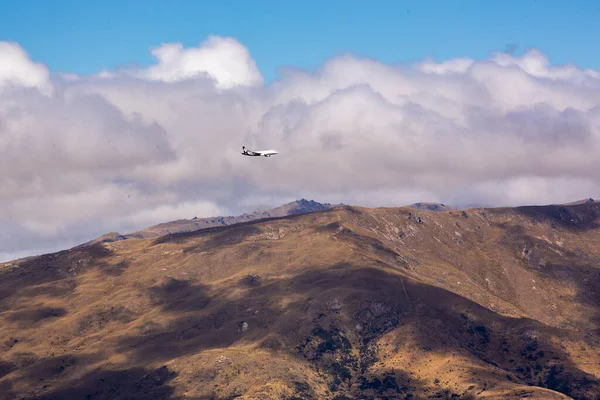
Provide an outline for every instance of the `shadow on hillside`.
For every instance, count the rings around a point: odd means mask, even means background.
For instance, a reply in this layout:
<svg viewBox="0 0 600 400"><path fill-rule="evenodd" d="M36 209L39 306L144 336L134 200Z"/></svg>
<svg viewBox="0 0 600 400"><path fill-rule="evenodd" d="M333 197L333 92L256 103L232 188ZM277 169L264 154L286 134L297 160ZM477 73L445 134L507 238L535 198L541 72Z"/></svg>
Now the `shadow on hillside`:
<svg viewBox="0 0 600 400"><path fill-rule="evenodd" d="M50 365L43 365L44 369L40 367L33 370L24 371L28 379L48 382L44 387L44 394L26 396L27 400L57 400L61 399L78 400L102 400L112 398L118 398L135 400L139 399L174 400L178 398L173 395L175 389L168 383L177 375L164 366L151 371L143 368L119 369L96 369L76 379L70 379L64 365L65 361L61 359L62 363ZM18 398L15 393L11 391L13 386L11 382L0 382L0 400ZM69 367L84 362L74 357L71 357ZM59 386L53 379L66 378Z"/></svg>
<svg viewBox="0 0 600 400"><path fill-rule="evenodd" d="M17 369L17 367L14 363L10 362L8 362L0 361L0 379Z"/></svg>
<svg viewBox="0 0 600 400"><path fill-rule="evenodd" d="M109 265L103 264L99 265L99 270L103 273L107 275L115 277L120 276L130 267L130 265L129 261L125 260L124 260L114 265Z"/></svg>
<svg viewBox="0 0 600 400"><path fill-rule="evenodd" d="M29 329L37 326L41 323L46 322L59 317L65 316L67 312L64 308L48 307L43 306L37 309L29 309L10 313L6 319L12 322L18 322L18 327L21 329Z"/></svg>
<svg viewBox="0 0 600 400"><path fill-rule="evenodd" d="M100 268L105 264L101 261L112 253L102 245L92 245L75 249L63 251L56 253L43 255L24 262L19 267L10 267L0 270L0 312L16 308L8 301L12 296L14 301L19 298L32 298L40 295L54 297L64 296L73 292L77 285L74 276L91 268Z"/></svg>
<svg viewBox="0 0 600 400"><path fill-rule="evenodd" d="M145 363L161 362L209 349L224 348L237 343L255 343L269 351L289 353L309 362L330 377L330 390L338 394L362 393L361 385L374 379L370 369L380 358L377 339L401 326L409 326L413 333L410 339L418 341L420 347L434 353L463 355L498 369L499 373L509 376L516 381L552 389L579 399L592 399L592 393L600 393L600 382L594 377L578 369L563 352L552 344L551 338L561 332L529 319L514 319L501 316L462 297L439 288L407 280L400 275L379 269L341 264L328 267L324 266L302 272L290 279L271 280L258 277L232 282L208 298L206 287L178 281L151 289L149 295L167 311L182 315L165 326L158 326L144 334L122 337L117 344L118 351L128 353L132 362ZM407 338L395 337L399 349ZM241 294L233 297L231 289L242 289ZM298 299L291 303L283 303L288 299Z"/></svg>
<svg viewBox="0 0 600 400"><path fill-rule="evenodd" d="M574 205L555 205L533 206L526 206L516 207L511 209L520 214L537 222L548 223L551 227L566 229L575 232L586 231L600 228L600 203L596 202L593 202Z"/></svg>
<svg viewBox="0 0 600 400"><path fill-rule="evenodd" d="M600 258L594 257L589 254L583 249L577 248L572 252L559 246L529 235L524 227L519 225L497 224L507 232L500 240L500 244L516 255L524 255L524 262L527 267L556 282L563 283L570 283L577 287L576 301L583 305L589 306L592 310L588 320L579 327L586 332L586 340L589 344L600 345ZM600 207L598 203L581 205L575 207L589 207L596 206Z"/></svg>
<svg viewBox="0 0 600 400"><path fill-rule="evenodd" d="M67 309L60 307L45 306L43 297L60 297L72 295L77 287L76 276L88 270L97 268L101 269L106 266L102 260L110 254L109 250L100 245L92 245L74 249L40 256L26 261L16 267L10 267L0 270L0 322L6 329L0 329L0 359L5 362L5 358L1 353L11 350L18 342L18 338L9 335L20 336L8 325L14 322L16 329L36 329L53 320L67 316Z"/></svg>
<svg viewBox="0 0 600 400"><path fill-rule="evenodd" d="M148 294L151 302L154 306L160 306L166 311L199 311L205 308L212 299L207 293L207 287L199 284L193 285L188 281L168 277L166 282L153 287L148 290Z"/></svg>
<svg viewBox="0 0 600 400"><path fill-rule="evenodd" d="M575 285L577 289L575 298L580 304L587 305L591 309L587 315L587 321L579 327L583 333L585 342L594 349L598 349L600 345L600 262L596 268L589 265L571 263L553 263L544 266L544 274L559 282L569 282Z"/></svg>

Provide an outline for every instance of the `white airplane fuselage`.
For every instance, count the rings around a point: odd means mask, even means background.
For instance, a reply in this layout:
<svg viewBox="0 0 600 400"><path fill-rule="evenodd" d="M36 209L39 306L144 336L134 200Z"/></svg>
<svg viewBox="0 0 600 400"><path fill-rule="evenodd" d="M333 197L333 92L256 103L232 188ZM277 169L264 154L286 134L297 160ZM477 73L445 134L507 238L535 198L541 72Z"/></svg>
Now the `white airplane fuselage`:
<svg viewBox="0 0 600 400"><path fill-rule="evenodd" d="M250 156L259 156L270 157L270 156L278 154L279 153L275 150L261 150L257 151L247 150L244 145L243 147L242 145L243 150L241 154L243 155Z"/></svg>

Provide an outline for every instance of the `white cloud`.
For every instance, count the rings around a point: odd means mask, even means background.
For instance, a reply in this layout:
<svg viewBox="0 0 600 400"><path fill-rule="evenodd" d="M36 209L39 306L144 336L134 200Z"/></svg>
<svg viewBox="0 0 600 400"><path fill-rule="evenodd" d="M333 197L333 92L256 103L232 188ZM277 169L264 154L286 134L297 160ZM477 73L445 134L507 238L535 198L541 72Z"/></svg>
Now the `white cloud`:
<svg viewBox="0 0 600 400"><path fill-rule="evenodd" d="M468 58L457 58L455 59L449 60L438 63L432 60L427 60L423 63L417 64L417 68L426 73L431 73L443 75L446 74L462 74L466 73L473 64L475 60Z"/></svg>
<svg viewBox="0 0 600 400"><path fill-rule="evenodd" d="M141 78L166 82L175 82L205 75L215 79L219 88L229 88L239 85L259 85L263 84L263 79L256 65L249 52L243 45L233 38L226 38L211 36L197 48L183 49L182 43L165 43L158 47L152 49L151 53L159 63L145 70L137 71L133 74Z"/></svg>
<svg viewBox="0 0 600 400"><path fill-rule="evenodd" d="M25 87L29 87L38 89L45 94L49 94L53 91L49 76L49 71L47 67L40 63L32 61L24 49L17 43L0 41L0 91L14 88Z"/></svg>
<svg viewBox="0 0 600 400"><path fill-rule="evenodd" d="M437 201L458 206L475 204L502 205L561 202L600 194L600 76L597 71L550 65L545 55L533 49L519 57L498 53L488 60L460 58L439 63L429 60L410 66L396 66L346 55L329 60L314 74L289 68L280 80L266 86L248 50L233 38L210 37L197 48L185 48L177 44L164 44L152 50L157 64L144 68L102 72L93 76L78 76L65 71L52 78L44 65L33 62L17 44L0 43L0 245L2 257L66 248L113 230L126 233L172 219L239 213L301 197L327 202L379 206L396 206L419 201ZM242 144L252 148L276 148L281 154L271 158L250 158L239 155Z"/></svg>

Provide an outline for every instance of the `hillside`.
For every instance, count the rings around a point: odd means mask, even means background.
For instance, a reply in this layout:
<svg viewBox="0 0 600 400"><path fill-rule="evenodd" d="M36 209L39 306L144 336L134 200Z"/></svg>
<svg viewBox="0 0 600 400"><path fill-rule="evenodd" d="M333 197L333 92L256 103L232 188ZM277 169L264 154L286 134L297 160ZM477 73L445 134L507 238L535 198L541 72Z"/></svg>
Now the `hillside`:
<svg viewBox="0 0 600 400"><path fill-rule="evenodd" d="M591 201L572 205L432 211L412 208L372 208L339 206L320 211L148 238L98 242L60 252L0 265L0 399L438 399L600 399L600 203Z"/></svg>

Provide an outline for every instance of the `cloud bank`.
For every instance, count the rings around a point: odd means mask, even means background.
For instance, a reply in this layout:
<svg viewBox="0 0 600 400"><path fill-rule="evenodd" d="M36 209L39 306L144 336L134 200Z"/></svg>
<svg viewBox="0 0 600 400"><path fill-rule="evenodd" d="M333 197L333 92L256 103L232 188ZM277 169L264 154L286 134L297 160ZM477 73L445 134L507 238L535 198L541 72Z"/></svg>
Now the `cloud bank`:
<svg viewBox="0 0 600 400"><path fill-rule="evenodd" d="M245 212L260 204L278 205L301 197L371 206L398 206L419 201L437 201L458 206L557 203L598 195L600 190L600 72L570 65L551 66L545 54L533 49L520 56L496 54L488 60L454 59L439 63L429 60L410 65L390 65L348 54L328 60L314 75L297 69L281 70L281 78L267 86L248 50L234 38L212 36L195 48L183 48L179 43L166 43L150 50L157 62L149 67L104 71L92 76L80 76L66 72L53 76L45 65L32 60L19 44L0 41L0 260L66 248L113 230L126 233L168 220ZM253 158L240 156L242 144L252 148L276 148L281 154L271 158Z"/></svg>

